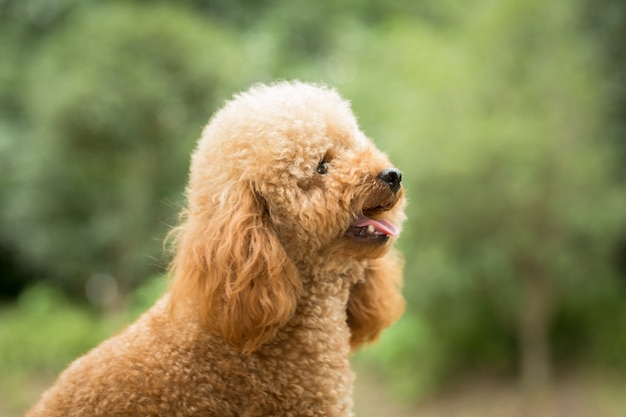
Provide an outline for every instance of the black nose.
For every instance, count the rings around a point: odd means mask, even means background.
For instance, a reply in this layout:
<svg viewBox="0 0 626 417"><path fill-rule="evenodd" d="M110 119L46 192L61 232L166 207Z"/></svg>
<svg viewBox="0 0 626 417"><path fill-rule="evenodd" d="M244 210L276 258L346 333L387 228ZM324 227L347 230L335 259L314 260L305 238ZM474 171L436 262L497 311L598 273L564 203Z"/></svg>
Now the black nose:
<svg viewBox="0 0 626 417"><path fill-rule="evenodd" d="M389 168L391 169L386 169L381 172L378 177L383 181L388 184L391 189L394 193L398 191L400 187L400 185L402 178L402 172L394 168Z"/></svg>

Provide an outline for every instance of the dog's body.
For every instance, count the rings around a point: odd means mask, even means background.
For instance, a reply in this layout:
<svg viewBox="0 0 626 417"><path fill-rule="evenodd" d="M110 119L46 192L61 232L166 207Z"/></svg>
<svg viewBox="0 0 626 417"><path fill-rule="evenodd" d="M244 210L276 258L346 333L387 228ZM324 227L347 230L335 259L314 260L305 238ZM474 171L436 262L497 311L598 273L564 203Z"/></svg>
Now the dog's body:
<svg viewBox="0 0 626 417"><path fill-rule="evenodd" d="M187 193L188 207L182 225L175 231L176 253L172 269L173 281L170 291L135 323L73 363L26 416L30 417L117 416L351 416L353 375L349 363L350 351L374 339L402 313L403 303L398 288L401 281L401 265L390 246L402 223L404 202L399 171L392 168L384 155L359 131L348 105L332 90L300 83L281 83L268 87L258 86L229 102L209 123L194 154Z"/></svg>

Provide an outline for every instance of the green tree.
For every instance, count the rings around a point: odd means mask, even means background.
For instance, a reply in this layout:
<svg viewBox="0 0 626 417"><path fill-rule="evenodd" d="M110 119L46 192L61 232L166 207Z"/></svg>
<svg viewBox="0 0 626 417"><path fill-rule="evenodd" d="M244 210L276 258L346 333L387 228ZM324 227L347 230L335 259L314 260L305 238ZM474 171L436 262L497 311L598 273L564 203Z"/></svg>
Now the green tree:
<svg viewBox="0 0 626 417"><path fill-rule="evenodd" d="M615 153L607 139L606 99L601 66L590 38L581 30L579 9L566 2L500 2L487 0L473 5L471 14L451 7L448 14L453 23L443 28L399 20L386 32L372 38L357 66L370 87L354 92L362 106L357 112L364 122L382 118L385 122L365 127L375 137L395 136L391 150L398 164L405 169L411 209L403 240L407 262L407 294L418 333L424 334L424 322L447 364L441 362L435 372L505 362L516 353L521 380L529 392L537 392L550 384L556 323L568 308L569 319L582 326L601 296L616 306L620 299L607 298L607 288L619 287L613 267L616 244L626 224L626 201L623 185L617 182ZM365 67L366 57L377 56L377 66ZM407 354L403 357L420 369L420 360ZM606 321L602 324L618 332L619 324ZM585 338L583 331L573 338L580 343ZM623 346L623 337L612 341Z"/></svg>
<svg viewBox="0 0 626 417"><path fill-rule="evenodd" d="M128 287L164 264L159 262L163 237L175 218L186 175L189 154L204 123L225 96L249 83L258 68L247 63L245 55L237 52L235 35L211 21L202 19L175 7L145 7L116 3L82 9L74 13L39 46L23 71L24 92L21 97L24 127L8 133L2 145L11 149L12 168L4 186L2 235L18 248L23 260L67 288L81 291L84 280L93 274L104 273L114 276L123 287Z"/></svg>

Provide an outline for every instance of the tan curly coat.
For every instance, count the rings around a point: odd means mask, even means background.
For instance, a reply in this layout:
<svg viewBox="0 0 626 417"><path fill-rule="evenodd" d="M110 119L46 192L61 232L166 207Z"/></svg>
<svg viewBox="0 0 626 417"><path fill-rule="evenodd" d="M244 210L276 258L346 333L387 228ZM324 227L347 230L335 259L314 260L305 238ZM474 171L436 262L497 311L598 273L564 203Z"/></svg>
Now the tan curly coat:
<svg viewBox="0 0 626 417"><path fill-rule="evenodd" d="M350 369L349 352L372 340L402 314L401 263L391 246L405 216L401 174L359 129L348 103L327 87L295 82L283 82L268 86L258 85L237 96L216 113L203 132L192 158L186 208L180 225L173 233L176 251L171 270L171 290L134 324L72 363L28 413L27 417L118 416L351 416L353 373Z"/></svg>

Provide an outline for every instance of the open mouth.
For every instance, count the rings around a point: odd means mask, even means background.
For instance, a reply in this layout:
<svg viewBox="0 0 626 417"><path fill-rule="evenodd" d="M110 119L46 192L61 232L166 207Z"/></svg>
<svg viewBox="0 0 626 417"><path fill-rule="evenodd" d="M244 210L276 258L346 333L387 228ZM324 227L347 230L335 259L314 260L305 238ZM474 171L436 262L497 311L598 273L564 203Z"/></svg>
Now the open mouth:
<svg viewBox="0 0 626 417"><path fill-rule="evenodd" d="M377 220L366 216L362 216L357 218L348 230L347 235L355 239L362 240L387 241L390 236L397 236L399 233L399 229L386 219L379 219Z"/></svg>

